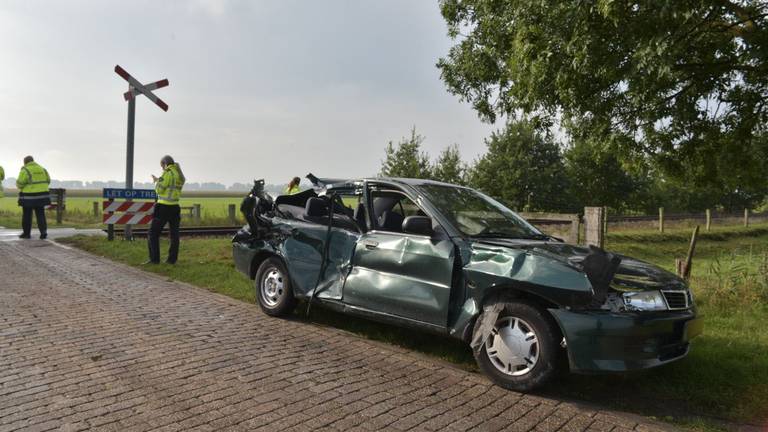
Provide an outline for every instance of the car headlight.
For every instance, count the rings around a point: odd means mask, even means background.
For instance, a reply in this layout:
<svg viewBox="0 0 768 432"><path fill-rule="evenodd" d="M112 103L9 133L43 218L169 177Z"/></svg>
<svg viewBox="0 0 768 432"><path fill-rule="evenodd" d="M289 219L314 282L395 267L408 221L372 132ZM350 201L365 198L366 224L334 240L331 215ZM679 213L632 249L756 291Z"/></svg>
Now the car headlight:
<svg viewBox="0 0 768 432"><path fill-rule="evenodd" d="M639 292L627 292L622 295L625 305L628 310L640 310L644 311L659 310L667 310L668 308L665 299L660 291L643 291Z"/></svg>

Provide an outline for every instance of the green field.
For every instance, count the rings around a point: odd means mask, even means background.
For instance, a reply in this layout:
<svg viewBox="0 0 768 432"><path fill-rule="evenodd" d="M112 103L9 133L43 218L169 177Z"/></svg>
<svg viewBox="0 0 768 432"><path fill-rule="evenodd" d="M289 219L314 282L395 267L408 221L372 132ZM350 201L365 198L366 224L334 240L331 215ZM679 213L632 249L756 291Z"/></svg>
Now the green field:
<svg viewBox="0 0 768 432"><path fill-rule="evenodd" d="M238 223L244 223L239 212L239 205L245 193L238 196L212 196L210 192L205 196L195 196L191 194L186 195L181 201L181 207L191 207L195 204L201 204L201 225L231 225L228 216L228 206L232 204L236 205L236 215ZM66 200L66 209L63 226L88 227L101 227L101 208L102 198L90 197L68 196ZM17 204L17 199L13 197L0 198L0 226L12 228L18 228L20 224L21 209ZM181 222L185 225L194 225L192 217L187 217ZM52 227L56 212L48 212L49 223ZM98 214L94 215L93 202L98 202Z"/></svg>
<svg viewBox="0 0 768 432"><path fill-rule="evenodd" d="M183 214L182 226L228 226L233 225L228 216L228 209L229 205L235 205L236 225L244 224L245 222L239 211L239 206L246 192L221 192L192 191L185 192L180 204L183 209ZM101 204L105 200L97 196L94 191L73 190L67 192L66 207L62 227L97 228L103 227L101 216ZM0 226L8 228L19 228L21 221L21 209L17 203L17 198L8 194L5 198L0 198ZM199 225L192 219L190 207L198 203L201 207L201 219ZM49 226L55 226L55 211L48 211ZM98 213L94 214L94 202L98 207ZM345 200L346 204L352 207L353 202Z"/></svg>
<svg viewBox="0 0 768 432"><path fill-rule="evenodd" d="M764 425L768 418L768 332L763 331L763 324L768 321L768 224L747 228L718 228L701 236L693 269L692 285L701 313L705 318L705 333L694 341L692 351L686 359L657 369L629 374L588 376L566 375L540 393L547 396L592 402L600 405L658 418L699 430L719 429L721 421ZM255 298L250 281L235 271L231 257L231 247L228 239L192 239L183 241L180 261L177 266L157 266L149 270L251 303ZM398 345L452 362L463 368L476 370L469 348L455 340L374 323L314 308L310 320L350 331L366 337ZM653 262L671 271L675 258L685 255L690 235L689 230L673 230L663 235L649 230L609 234L607 248ZM147 258L145 242L108 242L103 239L78 237L66 241L85 250L136 266ZM303 308L295 314L303 319Z"/></svg>

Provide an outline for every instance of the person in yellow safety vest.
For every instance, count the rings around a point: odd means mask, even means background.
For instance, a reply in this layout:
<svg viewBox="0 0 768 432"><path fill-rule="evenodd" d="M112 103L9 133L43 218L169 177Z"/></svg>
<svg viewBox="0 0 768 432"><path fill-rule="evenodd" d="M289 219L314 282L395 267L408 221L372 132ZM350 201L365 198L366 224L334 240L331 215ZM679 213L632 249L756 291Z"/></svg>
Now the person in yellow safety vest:
<svg viewBox="0 0 768 432"><path fill-rule="evenodd" d="M300 178L298 177L294 177L289 183L286 189L285 190L285 194L287 195L291 195L299 193L301 191L299 187L300 182Z"/></svg>
<svg viewBox="0 0 768 432"><path fill-rule="evenodd" d="M22 233L18 238L27 239L31 238L32 217L33 211L37 221L37 225L40 232L40 239L47 239L47 224L45 212L45 207L51 203L49 187L50 181L50 177L46 169L35 162L32 156L28 156L24 158L24 165L21 169L16 181L16 185L19 192L18 205L22 207L23 212L22 217Z"/></svg>
<svg viewBox="0 0 768 432"><path fill-rule="evenodd" d="M159 264L160 260L159 239L165 225L169 223L170 243L169 253L166 263L175 264L178 258L179 247L180 213L180 201L182 189L186 179L178 163L170 156L166 155L162 158L160 163L164 173L159 177L152 175L153 180L156 184L155 189L157 196L157 200L154 211L148 239L149 259L145 264Z"/></svg>
<svg viewBox="0 0 768 432"><path fill-rule="evenodd" d="M3 198L4 196L3 185L2 183L5 179L5 175L4 170L2 166L0 166L0 198Z"/></svg>

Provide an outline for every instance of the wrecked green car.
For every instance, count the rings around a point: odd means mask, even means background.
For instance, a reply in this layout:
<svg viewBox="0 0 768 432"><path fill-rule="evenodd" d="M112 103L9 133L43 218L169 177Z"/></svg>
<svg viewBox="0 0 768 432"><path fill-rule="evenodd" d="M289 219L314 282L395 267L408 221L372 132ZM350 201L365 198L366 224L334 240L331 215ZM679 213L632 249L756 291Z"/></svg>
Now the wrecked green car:
<svg viewBox="0 0 768 432"><path fill-rule="evenodd" d="M406 326L459 338L470 344L480 369L498 385L510 389L527 392L553 378L565 355L572 373L617 372L654 367L685 357L689 350L689 341L703 330L689 289L683 280L653 265L598 249L571 245L546 235L500 203L470 188L426 180L383 178L351 180L320 179L309 174L314 189L273 199L263 191L263 181L258 181L240 208L249 223L232 239L235 266L254 281L257 301L264 312L275 317L291 313L298 301L401 326Z"/></svg>

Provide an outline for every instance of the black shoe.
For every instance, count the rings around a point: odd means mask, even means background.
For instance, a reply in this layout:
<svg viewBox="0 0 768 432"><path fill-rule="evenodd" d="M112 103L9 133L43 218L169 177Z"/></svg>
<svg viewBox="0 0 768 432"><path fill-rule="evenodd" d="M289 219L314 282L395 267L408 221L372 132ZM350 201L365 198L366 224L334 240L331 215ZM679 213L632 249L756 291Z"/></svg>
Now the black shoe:
<svg viewBox="0 0 768 432"><path fill-rule="evenodd" d="M44 240L48 238L48 235L46 234L41 234L39 238L42 240Z"/></svg>
<svg viewBox="0 0 768 432"><path fill-rule="evenodd" d="M167 260L163 263L171 265L175 265L176 263L175 261L171 261Z"/></svg>
<svg viewBox="0 0 768 432"><path fill-rule="evenodd" d="M159 262L151 261L153 260L149 260L144 262L140 265L155 265L159 264Z"/></svg>
<svg viewBox="0 0 768 432"><path fill-rule="evenodd" d="M22 234L17 238L24 239L29 239L32 237L28 234Z"/></svg>

